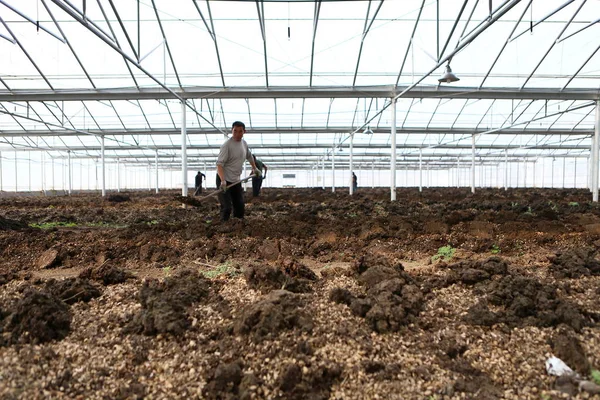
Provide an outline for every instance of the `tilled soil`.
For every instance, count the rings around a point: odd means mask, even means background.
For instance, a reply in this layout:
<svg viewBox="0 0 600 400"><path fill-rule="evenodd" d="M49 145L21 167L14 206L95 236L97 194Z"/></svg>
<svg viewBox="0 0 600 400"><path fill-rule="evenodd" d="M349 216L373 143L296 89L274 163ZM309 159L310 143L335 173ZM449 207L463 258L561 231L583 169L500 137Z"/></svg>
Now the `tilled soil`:
<svg viewBox="0 0 600 400"><path fill-rule="evenodd" d="M473 195L466 189L400 189L393 204L387 190L360 189L354 196L317 189L264 189L261 198L247 199L245 221L219 222L216 200L185 199L185 207L178 193L119 193L104 199L96 196L0 198L0 398L164 399L511 399L600 398L590 380L592 370L600 369L600 312L597 305L600 292L600 209L587 190L480 190ZM545 361L554 354L575 370L578 376L558 379L546 373Z"/></svg>

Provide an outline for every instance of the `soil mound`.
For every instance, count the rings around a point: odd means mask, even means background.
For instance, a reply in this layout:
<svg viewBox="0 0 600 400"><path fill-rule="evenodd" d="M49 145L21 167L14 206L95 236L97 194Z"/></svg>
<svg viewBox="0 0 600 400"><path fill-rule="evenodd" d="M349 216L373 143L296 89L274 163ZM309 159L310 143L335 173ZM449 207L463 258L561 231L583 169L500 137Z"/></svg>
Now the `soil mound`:
<svg viewBox="0 0 600 400"><path fill-rule="evenodd" d="M28 225L22 222L5 218L0 216L0 230L19 230L28 228Z"/></svg>
<svg viewBox="0 0 600 400"><path fill-rule="evenodd" d="M300 272L296 269L296 276L292 276L284 272L285 270L273 266L257 263L253 263L245 269L244 273L248 286L253 289L260 291L262 293L266 293L275 290L286 290L295 293L304 293L311 292L310 281L298 276L303 275L310 275L306 272Z"/></svg>
<svg viewBox="0 0 600 400"><path fill-rule="evenodd" d="M79 274L79 278L86 279L96 280L102 282L106 286L114 284L119 284L124 282L129 279L135 277L130 273L110 264L104 264L98 267L89 267L84 270Z"/></svg>
<svg viewBox="0 0 600 400"><path fill-rule="evenodd" d="M286 365L282 368L278 382L279 389L284 392L283 398L298 400L306 400L310 399L323 400L329 399L332 385L336 383L340 378L342 374L342 368L336 364L332 364L328 366L320 366L314 370L310 370L306 373L303 372L299 365L294 363Z"/></svg>
<svg viewBox="0 0 600 400"><path fill-rule="evenodd" d="M373 330L380 333L398 331L400 327L409 323L415 319L421 311L423 303L423 293L413 282L412 278L404 272L401 264L396 264L391 268L390 264L369 266L365 264L364 259L356 264L356 271L364 271L358 278L359 282L367 288L367 297L354 297L348 290L341 288L336 288L330 294L330 300L349 305L354 314L365 318Z"/></svg>
<svg viewBox="0 0 600 400"><path fill-rule="evenodd" d="M261 338L274 335L280 331L297 328L303 331L311 331L313 326L312 319L301 310L303 303L299 295L283 290L271 291L267 296L255 303L244 308L241 314L234 323L233 330L235 334L251 334L256 338Z"/></svg>
<svg viewBox="0 0 600 400"><path fill-rule="evenodd" d="M452 272L448 278L448 284L459 282L469 285L471 285L488 280L495 275L505 276L508 272L508 263L500 257L493 256L485 260L468 260L449 265L448 267Z"/></svg>
<svg viewBox="0 0 600 400"><path fill-rule="evenodd" d="M100 297L101 293L99 289L92 284L87 279L75 278L68 278L60 281L53 279L47 281L45 285L45 289L68 304L73 304L80 301L87 302L94 298Z"/></svg>
<svg viewBox="0 0 600 400"><path fill-rule="evenodd" d="M591 366L584 349L580 341L571 329L561 326L554 334L550 340L550 344L553 350L553 354L565 362L565 363L576 371L583 375L589 375Z"/></svg>
<svg viewBox="0 0 600 400"><path fill-rule="evenodd" d="M12 281L13 280L18 278L18 275L12 272L6 272L4 273L0 273L0 286L4 285Z"/></svg>
<svg viewBox="0 0 600 400"><path fill-rule="evenodd" d="M58 298L50 293L27 287L23 293L23 297L5 314L9 315L0 323L0 345L9 345L19 343L30 343L37 344L55 340L62 340L70 331L71 315L68 306Z"/></svg>
<svg viewBox="0 0 600 400"><path fill-rule="evenodd" d="M497 323L504 323L511 327L530 326L546 327L553 326L563 323L578 331L592 323L577 306L560 298L555 287L549 285L545 285L534 279L518 275L506 275L497 280L481 283L475 290L476 294L483 295L484 299L470 309L466 317L467 322L477 325L485 325L490 326ZM500 308L498 311L490 311L489 305Z"/></svg>
<svg viewBox="0 0 600 400"><path fill-rule="evenodd" d="M239 387L243 377L242 364L239 360L237 362L225 363L220 364L208 378L206 386L203 389L203 396L207 399L237 399L238 398Z"/></svg>
<svg viewBox="0 0 600 400"><path fill-rule="evenodd" d="M179 335L189 328L191 324L188 317L187 309L193 304L208 296L210 289L210 284L203 276L192 270L182 270L176 274L161 281L154 279L144 281L138 297L143 308L125 328L125 333L142 333L148 335L155 335L161 333L170 333L174 335Z"/></svg>
<svg viewBox="0 0 600 400"><path fill-rule="evenodd" d="M579 278L583 276L600 275L600 261L595 259L596 252L594 249L584 248L577 248L575 249L571 249L564 252L558 253L551 260L550 270L554 277L559 279L570 278Z"/></svg>
<svg viewBox="0 0 600 400"><path fill-rule="evenodd" d="M381 266L389 268L398 271L404 271L404 268L402 264L398 262L395 262L384 256L379 254L372 254L368 253L361 256L353 263L353 267L354 271L358 274L362 274L370 268L374 266Z"/></svg>
<svg viewBox="0 0 600 400"><path fill-rule="evenodd" d="M131 201L130 196L126 195L118 194L112 194L107 197L107 201L115 203Z"/></svg>

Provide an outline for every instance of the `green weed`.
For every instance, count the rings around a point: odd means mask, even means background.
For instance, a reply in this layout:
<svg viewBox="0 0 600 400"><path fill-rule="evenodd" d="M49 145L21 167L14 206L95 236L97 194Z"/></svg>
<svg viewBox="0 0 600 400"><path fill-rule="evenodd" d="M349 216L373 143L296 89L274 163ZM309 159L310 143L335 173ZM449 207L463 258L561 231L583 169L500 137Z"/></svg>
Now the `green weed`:
<svg viewBox="0 0 600 400"><path fill-rule="evenodd" d="M29 226L34 228L43 229L45 230L60 227L73 227L77 226L77 223L73 222L45 222L43 223L30 223Z"/></svg>
<svg viewBox="0 0 600 400"><path fill-rule="evenodd" d="M501 250L497 244L493 244L491 248L491 254L498 254L502 251Z"/></svg>
<svg viewBox="0 0 600 400"><path fill-rule="evenodd" d="M595 384L600 385L600 371L595 369L592 369L591 372L591 377Z"/></svg>
<svg viewBox="0 0 600 400"><path fill-rule="evenodd" d="M207 271L202 272L203 276L209 279L213 279L219 276L224 275L228 277L232 277L236 276L240 274L239 270L234 263L228 261L218 266L214 269Z"/></svg>
<svg viewBox="0 0 600 400"><path fill-rule="evenodd" d="M432 257L432 261L436 261L440 259L444 261L446 261L450 260L454 256L456 249L454 248L450 245L445 245L447 246L440 247L438 250L437 254Z"/></svg>
<svg viewBox="0 0 600 400"><path fill-rule="evenodd" d="M579 203L577 202L570 202L567 204L571 207L578 207L579 205Z"/></svg>

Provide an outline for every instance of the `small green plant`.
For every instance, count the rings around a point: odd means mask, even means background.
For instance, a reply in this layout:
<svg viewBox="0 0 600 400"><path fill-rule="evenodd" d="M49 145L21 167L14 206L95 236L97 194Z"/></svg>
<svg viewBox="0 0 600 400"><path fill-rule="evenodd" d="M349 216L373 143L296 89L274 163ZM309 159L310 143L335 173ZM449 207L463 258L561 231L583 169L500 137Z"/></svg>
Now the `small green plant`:
<svg viewBox="0 0 600 400"><path fill-rule="evenodd" d="M600 385L600 371L595 369L592 369L591 372L591 377L595 384Z"/></svg>
<svg viewBox="0 0 600 400"><path fill-rule="evenodd" d="M157 220L152 220L145 223L148 225L156 225L160 222Z"/></svg>
<svg viewBox="0 0 600 400"><path fill-rule="evenodd" d="M501 250L497 244L493 244L491 248L491 254L498 254L502 251Z"/></svg>
<svg viewBox="0 0 600 400"><path fill-rule="evenodd" d="M555 211L553 212L557 212L559 211L558 206L557 204L552 201L548 201L548 206L550 206L551 210Z"/></svg>
<svg viewBox="0 0 600 400"><path fill-rule="evenodd" d="M579 205L579 203L577 202L570 202L567 204L571 207L578 207Z"/></svg>
<svg viewBox="0 0 600 400"><path fill-rule="evenodd" d="M60 227L73 227L77 226L77 223L73 222L46 222L42 223L30 223L29 226L34 228L45 229L43 230L50 229Z"/></svg>
<svg viewBox="0 0 600 400"><path fill-rule="evenodd" d="M232 262L228 261L222 264L211 270L207 271L203 271L202 273L205 277L209 279L213 279L221 275L226 275L229 277L233 277L239 275L240 272Z"/></svg>
<svg viewBox="0 0 600 400"><path fill-rule="evenodd" d="M165 274L169 274L172 270L172 266L169 265L164 267L163 266L162 270Z"/></svg>
<svg viewBox="0 0 600 400"><path fill-rule="evenodd" d="M534 215L532 209L530 205L529 207L528 207L526 212L523 213L526 215Z"/></svg>
<svg viewBox="0 0 600 400"><path fill-rule="evenodd" d="M454 256L456 249L454 248L450 245L445 245L447 246L440 247L438 250L437 254L432 257L432 261L436 261L440 259L444 261L446 261L450 260Z"/></svg>
<svg viewBox="0 0 600 400"><path fill-rule="evenodd" d="M519 206L519 203L517 202L511 202L511 206L513 209Z"/></svg>

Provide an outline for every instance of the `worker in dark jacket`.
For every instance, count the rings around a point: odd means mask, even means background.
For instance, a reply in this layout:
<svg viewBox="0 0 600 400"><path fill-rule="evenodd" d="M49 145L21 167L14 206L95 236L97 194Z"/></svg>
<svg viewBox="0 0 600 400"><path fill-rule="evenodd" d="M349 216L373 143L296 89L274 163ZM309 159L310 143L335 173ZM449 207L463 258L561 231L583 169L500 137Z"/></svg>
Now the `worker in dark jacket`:
<svg viewBox="0 0 600 400"><path fill-rule="evenodd" d="M253 176L252 180L253 196L254 197L255 197L259 196L261 187L262 186L262 182L266 177L267 172L268 168L263 162L259 160L253 154L254 161L257 169L265 172L260 176Z"/></svg>
<svg viewBox="0 0 600 400"><path fill-rule="evenodd" d="M201 173L203 172L198 171L197 175L195 177L195 191L194 195L196 196L202 193L202 184L203 178L206 178L205 174Z"/></svg>

